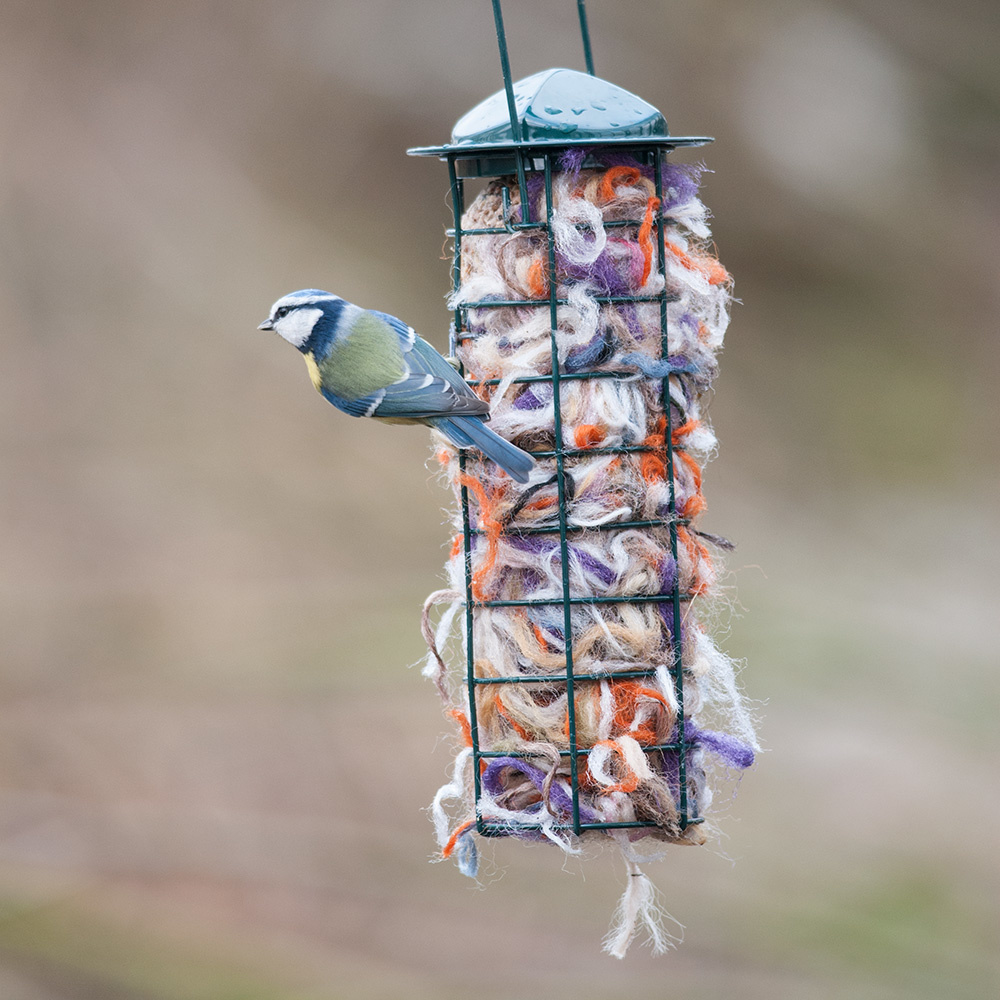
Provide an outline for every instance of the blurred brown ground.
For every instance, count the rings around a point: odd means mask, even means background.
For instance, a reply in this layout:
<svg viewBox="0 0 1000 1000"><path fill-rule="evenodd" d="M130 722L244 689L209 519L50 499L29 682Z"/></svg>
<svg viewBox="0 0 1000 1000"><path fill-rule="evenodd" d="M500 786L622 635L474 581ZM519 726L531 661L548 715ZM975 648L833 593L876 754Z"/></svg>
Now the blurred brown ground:
<svg viewBox="0 0 1000 1000"><path fill-rule="evenodd" d="M450 865L431 866L432 831L424 811L450 760L434 690L418 676L420 601L438 582L448 540L425 432L347 421L315 396L293 351L254 329L278 294L315 285L406 317L440 348L447 342L446 171L403 150L446 140L454 120L501 85L488 3L481 2L7 2L0 11L0 266L3 560L0 564L0 999L7 1000L407 997L983 998L998 993L997 638L998 279L999 8L990 2L590 3L597 72L661 107L675 133L718 136L700 155L721 258L736 276L738 297L712 413L723 448L707 474L708 527L740 542L730 562L733 611L719 616L752 695L765 700L763 737L770 750L719 809L726 838L708 850L680 851L648 870L688 934L680 951L656 960L637 947L623 965L598 953L622 877L608 858L569 862L542 847L497 843L481 891ZM515 76L582 61L571 0L505 3Z"/></svg>

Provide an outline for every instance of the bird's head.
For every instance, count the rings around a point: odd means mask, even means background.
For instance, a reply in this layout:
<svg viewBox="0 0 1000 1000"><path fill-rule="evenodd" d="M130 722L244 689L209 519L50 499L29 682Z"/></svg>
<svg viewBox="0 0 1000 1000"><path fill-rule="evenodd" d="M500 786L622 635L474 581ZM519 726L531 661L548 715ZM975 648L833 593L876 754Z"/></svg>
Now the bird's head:
<svg viewBox="0 0 1000 1000"><path fill-rule="evenodd" d="M272 330L301 351L307 350L307 344L318 327L326 321L334 321L343 305L343 300L333 294L315 289L306 289L291 293L277 300L272 307L268 319L259 325L259 330Z"/></svg>

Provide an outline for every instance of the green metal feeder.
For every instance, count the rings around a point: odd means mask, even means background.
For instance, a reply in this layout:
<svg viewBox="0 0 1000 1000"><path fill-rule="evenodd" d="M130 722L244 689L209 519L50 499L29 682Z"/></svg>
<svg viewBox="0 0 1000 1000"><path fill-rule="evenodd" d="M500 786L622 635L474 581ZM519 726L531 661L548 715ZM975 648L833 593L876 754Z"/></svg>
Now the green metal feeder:
<svg viewBox="0 0 1000 1000"><path fill-rule="evenodd" d="M676 148L706 145L711 137L671 136L665 117L644 99L594 75L583 0L577 1L588 73L563 68L549 69L512 83L499 0L493 3L504 88L465 114L455 125L449 144L407 150L410 155L438 157L448 163L454 224L447 234L454 240L453 288L460 287L462 246L465 239L531 230L546 236L549 296L533 300L465 302L453 312L452 350L469 335L468 311L475 308L534 307L550 311L552 374L524 377L515 382L551 382L555 416L554 451L535 452L536 457L555 458L559 508L559 525L531 532L558 534L562 561L562 599L555 603L562 605L565 641L565 673L545 677L546 682L567 685L569 747L561 755L570 762L573 819L559 827L580 834L589 830L655 826L647 822L587 822L581 817L577 759L590 751L577 745L574 684L608 676L574 672L572 607L581 603L666 603L672 610L674 642L671 670L678 707L676 742L645 749L676 752L679 763L679 822L681 830L703 821L689 802L685 766L692 743L685 739L681 609L690 596L680 591L679 571L670 594L623 597L574 597L570 594L568 536L582 529L567 517L568 478L564 461L579 455L596 453L564 447L560 413L560 384L567 380L599 378L635 378L635 371L560 371L556 340L559 307L567 301L557 297L552 185L561 159L569 150L617 150L652 168L658 198L663 205L662 175L665 155ZM471 526L468 489L461 489L465 567L465 626L468 688L478 833L485 835L510 835L510 823L491 823L480 814L480 762L502 754L480 747L476 692L481 685L493 683L538 684L539 678L484 678L476 676L474 622L478 607L529 607L532 601L475 601L472 591L472 542L478 530ZM504 221L503 228L462 229L465 197L464 180L470 178L501 178ZM662 449L671 497L667 516L659 520L619 522L587 529L664 528L669 531L671 551L677 566L677 525L686 523L674 508L674 464L668 375L662 379L661 399L667 423ZM660 302L661 356L667 358L667 304L676 299L665 283L659 295L597 296L596 302L623 303ZM526 179L533 174L544 178L545 210L542 218L532 219ZM656 221L659 272L665 276L663 219ZM613 676L635 678L655 676L655 667L640 668ZM643 445L603 450L617 454L655 450ZM639 227L641 219L609 221L606 226ZM588 151L582 160L583 168L599 164ZM520 210L511 209L513 190L519 193ZM502 757L533 756L504 751ZM460 452L460 467L464 473L467 460Z"/></svg>

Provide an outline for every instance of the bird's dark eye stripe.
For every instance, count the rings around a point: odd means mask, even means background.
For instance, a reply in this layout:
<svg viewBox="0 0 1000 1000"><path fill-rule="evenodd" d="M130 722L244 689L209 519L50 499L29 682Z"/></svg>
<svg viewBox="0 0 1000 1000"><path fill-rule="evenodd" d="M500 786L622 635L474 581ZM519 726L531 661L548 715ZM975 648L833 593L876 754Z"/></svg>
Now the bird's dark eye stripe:
<svg viewBox="0 0 1000 1000"><path fill-rule="evenodd" d="M291 310L291 307L287 306L283 306L276 310L275 314L275 318L281 318L288 314Z"/></svg>

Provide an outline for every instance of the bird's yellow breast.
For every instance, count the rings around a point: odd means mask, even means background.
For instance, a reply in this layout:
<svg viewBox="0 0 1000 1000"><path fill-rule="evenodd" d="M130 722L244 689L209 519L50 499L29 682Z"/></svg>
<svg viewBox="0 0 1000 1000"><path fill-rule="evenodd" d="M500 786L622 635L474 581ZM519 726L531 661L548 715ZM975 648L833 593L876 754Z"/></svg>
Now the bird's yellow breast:
<svg viewBox="0 0 1000 1000"><path fill-rule="evenodd" d="M305 354L304 358L310 378L315 388L319 391L322 385L322 377L318 365L311 354Z"/></svg>

